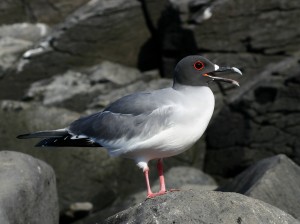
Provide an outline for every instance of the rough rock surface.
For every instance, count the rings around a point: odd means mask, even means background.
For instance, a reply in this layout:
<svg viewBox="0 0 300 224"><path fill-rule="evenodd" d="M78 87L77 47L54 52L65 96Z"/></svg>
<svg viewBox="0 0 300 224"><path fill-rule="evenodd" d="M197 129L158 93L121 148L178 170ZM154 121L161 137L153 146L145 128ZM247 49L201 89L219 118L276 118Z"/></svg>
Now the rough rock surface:
<svg viewBox="0 0 300 224"><path fill-rule="evenodd" d="M20 153L9 151L0 151L0 201L0 223L29 223L36 224L40 223L51 224L57 224L59 212L55 175L53 169L45 163L30 156Z"/></svg>
<svg viewBox="0 0 300 224"><path fill-rule="evenodd" d="M41 22L49 24L53 24L57 23L61 21L70 13L85 3L86 3L90 0L48 0L44 1L36 0L24 1L10 0L0 1L0 9L1 13L0 16L0 24L10 24L18 22L29 22L34 23Z"/></svg>
<svg viewBox="0 0 300 224"><path fill-rule="evenodd" d="M217 185L214 179L200 170L192 167L178 166L177 167L173 167L167 172L165 176L166 184L168 189L179 189L183 186L188 184L197 185Z"/></svg>
<svg viewBox="0 0 300 224"><path fill-rule="evenodd" d="M195 190L207 191L216 189L217 185L213 178L208 175L204 173L200 170L192 167L180 166L170 168L165 174L165 178L166 184L167 189L188 190L192 189ZM145 201L147 193L145 186L144 188L145 190L130 195L122 198L120 197L112 204L106 208L93 214L89 217L76 222L76 224L95 223L99 222L102 223L106 218L132 206L136 205ZM156 175L156 181L150 184L153 192L157 192L159 189L159 183L156 172L151 170L150 174L153 174L153 171Z"/></svg>
<svg viewBox="0 0 300 224"><path fill-rule="evenodd" d="M0 38L0 50L1 48L0 55L0 78L2 78L7 70L11 68L11 67L18 59L25 50L29 48L33 44L30 42L25 40L21 40L8 37L4 37L6 38Z"/></svg>
<svg viewBox="0 0 300 224"><path fill-rule="evenodd" d="M224 107L211 123L207 131L207 151L205 165L205 171L211 174L226 177L232 177L234 176L256 161L280 153L285 154L294 160L298 164L300 164L299 144L300 124L300 109L299 105L300 87L300 77L299 54L277 63L271 64L253 80L242 86L238 92L228 100L228 105Z"/></svg>
<svg viewBox="0 0 300 224"><path fill-rule="evenodd" d="M22 65L22 71L18 72L18 77L10 76L5 79L6 85L19 86L23 88L14 93L7 92L5 97L14 98L19 97L25 89L29 87L30 82L39 80L42 73L44 78L48 78L54 75L63 73L71 67L78 67L94 65L104 60L108 60L121 63L125 65L133 66L138 63L140 49L144 43L150 36L149 32L145 24L140 3L134 0L121 0L107 1L96 0L90 2L79 9L71 15L54 31L33 50L26 52L26 58L18 62ZM4 86L0 84L1 88L9 88Z"/></svg>
<svg viewBox="0 0 300 224"><path fill-rule="evenodd" d="M103 61L99 65L77 71L68 71L64 74L55 76L49 79L34 82L27 91L24 97L27 100L41 101L45 105L59 106L78 111L83 111L88 108L91 108L95 110L101 110L116 99L128 94L139 91L143 91L164 88L172 84L171 80L167 80L159 79L159 74L155 71L143 73L136 69L107 61Z"/></svg>
<svg viewBox="0 0 300 224"><path fill-rule="evenodd" d="M237 2L232 0L226 1L221 0L213 1L198 1L188 0L186 1L170 1L164 21L161 25L162 33L160 41L162 46L162 54L166 62L164 65L168 71L172 69L178 59L174 56L182 57L182 53L189 54L197 52L203 54L221 64L233 64L242 68L245 73L255 76L266 64L283 59L288 55L292 54L299 49L300 43L299 41L298 17L300 10L300 4L298 0L282 2L278 0L264 1L260 1L257 5L245 0ZM247 76L241 83L247 82Z"/></svg>
<svg viewBox="0 0 300 224"><path fill-rule="evenodd" d="M9 37L17 39L29 41L33 43L40 40L43 37L49 34L50 32L50 27L45 24L41 23L32 24L30 23L16 23L12 25L4 25L0 26L0 38Z"/></svg>
<svg viewBox="0 0 300 224"><path fill-rule="evenodd" d="M215 113L207 134L194 148L179 156L165 160L166 170L175 165L187 165L199 168L205 167L205 172L210 173L220 180L233 177L258 160L280 153L285 153L300 165L299 140L299 52L299 22L300 2L296 0L283 1L275 0L255 2L228 0L187 0L183 1L177 0L91 0L6 0L0 2L0 99L29 100L30 97L49 106L53 105L86 113L90 113L102 108L115 99L130 92L163 87L168 81L148 77L145 73L140 74L144 78L123 85L101 77L95 81L88 70L107 60L139 68L143 71L157 69L162 76L170 77L177 61L183 56L196 53L206 56L218 65L231 65L242 69L244 76L240 78L241 88L234 88L230 85L216 85L212 87L216 97ZM106 154L92 149L62 149L50 151L40 151L32 147L36 141L16 141L15 136L23 132L62 127L78 117L79 114L56 108L47 108L35 103L26 104L3 101L0 112L0 144L5 145L4 149L13 149L28 152L48 161L57 172L61 209L79 201L90 201L96 210L105 208L120 197L119 193L128 194L144 187L143 175L131 161L108 159ZM42 22L48 24L54 31L40 39L45 27L38 24ZM73 173L78 173L78 177L87 183L84 187ZM28 98L21 98L31 85ZM23 22L32 22L24 27ZM136 180L132 181L132 176L136 176ZM152 179L156 178L152 171ZM65 83L58 86L59 82Z"/></svg>
<svg viewBox="0 0 300 224"><path fill-rule="evenodd" d="M211 8L211 17L205 20L201 21L195 30L196 41L200 49L226 53L235 52L247 52L255 54L264 54L268 56L279 54L289 54L295 52L300 45L300 43L297 37L300 33L299 29L296 30L296 23L300 9L300 3L297 1L286 1L282 2L277 0L265 1L261 1L257 4L253 4L247 0L243 0L237 3L234 1L224 1L220 0L212 3ZM197 23L197 19L192 18L188 23L194 22ZM213 28L209 27L214 24ZM281 30L284 32L277 32ZM279 19L274 22L278 17Z"/></svg>
<svg viewBox="0 0 300 224"><path fill-rule="evenodd" d="M295 164L294 162L284 155L280 155L262 160L258 162L240 174L231 181L217 190L228 192L237 192L263 201L277 207L286 212L294 216L295 218L300 219L300 209L299 205L300 191L299 187L300 185L300 167Z"/></svg>
<svg viewBox="0 0 300 224"><path fill-rule="evenodd" d="M234 193L227 193L208 191L209 192L188 190L188 191L172 192L168 194L145 201L137 205L119 213L107 219L104 223L108 224L119 223L192 223L246 223L253 224L262 223L266 224L295 223L300 223L290 215L284 212L279 209L261 201L238 194Z"/></svg>
<svg viewBox="0 0 300 224"><path fill-rule="evenodd" d="M120 98L126 95L131 94L137 92L146 91L150 91L158 89L165 88L172 86L172 80L168 79L159 79L157 75L159 75L157 73L151 74L143 73L145 74L141 74L141 79L137 80L134 82L125 86L123 86L120 88L116 88L106 92L94 98L90 104L87 107L93 111L97 110L101 110L103 109L111 103Z"/></svg>
<svg viewBox="0 0 300 224"><path fill-rule="evenodd" d="M71 204L76 202L89 201L93 203L95 209L101 208L115 199L115 192L124 192L121 190L117 190L118 186L117 181L119 166L121 162L118 160L109 158L105 150L90 148L59 148L46 150L34 147L38 139L25 140L19 140L15 138L17 135L28 132L33 131L51 129L55 129L66 126L72 121L78 118L80 115L74 112L69 111L65 109L53 108L49 108L34 104L22 103L14 101L1 101L0 114L0 141L1 147L10 150L18 151L26 153L45 161L52 166L56 173L59 199L60 209L65 209Z"/></svg>
<svg viewBox="0 0 300 224"><path fill-rule="evenodd" d="M38 24L20 23L19 24L7 25L0 26L0 79L6 73L7 73L9 69L12 69L19 59L24 52L34 45L34 43L49 33L49 28L47 25L39 23Z"/></svg>

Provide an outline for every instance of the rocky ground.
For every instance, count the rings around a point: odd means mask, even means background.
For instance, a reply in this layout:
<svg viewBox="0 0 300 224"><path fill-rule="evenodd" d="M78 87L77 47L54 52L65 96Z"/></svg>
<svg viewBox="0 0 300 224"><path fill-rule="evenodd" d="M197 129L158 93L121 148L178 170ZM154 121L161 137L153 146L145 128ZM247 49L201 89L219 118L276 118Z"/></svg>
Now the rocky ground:
<svg viewBox="0 0 300 224"><path fill-rule="evenodd" d="M90 0L56 0L48 1L31 0L27 1L0 1L0 151L0 181L1 185L0 202L1 223L38 223L42 218L44 223L58 223L60 213L60 223L142 223L166 223L299 223L300 215L298 199L300 195L300 141L300 31L299 26L300 2L296 0L264 0L259 2L224 0ZM14 139L19 134L32 131L64 127L78 117L100 110L119 97L137 91L163 88L171 85L172 70L179 59L188 54L201 54L220 65L230 65L240 68L245 75L239 80L241 87L236 89L229 85L211 85L216 97L216 106L213 118L206 133L196 145L182 155L165 160L167 187L184 189L145 202L144 181L141 171L131 161L108 157L104 149L62 148L42 150L33 147L35 140L21 141ZM152 183L157 180L155 172L150 172Z"/></svg>

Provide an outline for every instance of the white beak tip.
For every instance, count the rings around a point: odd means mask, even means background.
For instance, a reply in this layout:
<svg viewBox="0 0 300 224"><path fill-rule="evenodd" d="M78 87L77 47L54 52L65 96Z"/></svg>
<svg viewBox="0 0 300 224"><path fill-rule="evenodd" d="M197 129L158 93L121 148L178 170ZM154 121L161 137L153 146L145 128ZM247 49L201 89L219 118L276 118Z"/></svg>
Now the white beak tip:
<svg viewBox="0 0 300 224"><path fill-rule="evenodd" d="M233 84L239 87L240 87L240 86L238 82L234 80Z"/></svg>
<svg viewBox="0 0 300 224"><path fill-rule="evenodd" d="M242 73L238 68L234 67L232 67L232 70L237 73L241 75L242 75Z"/></svg>

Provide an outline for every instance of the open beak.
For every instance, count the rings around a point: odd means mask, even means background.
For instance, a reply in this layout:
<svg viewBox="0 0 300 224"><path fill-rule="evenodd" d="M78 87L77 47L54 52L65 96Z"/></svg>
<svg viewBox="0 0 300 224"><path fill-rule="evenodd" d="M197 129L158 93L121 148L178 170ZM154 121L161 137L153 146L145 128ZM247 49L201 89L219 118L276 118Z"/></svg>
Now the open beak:
<svg viewBox="0 0 300 224"><path fill-rule="evenodd" d="M215 76L215 73L229 73L227 72L234 73L239 73L237 74L242 75L242 73L238 68L234 67L220 67L217 65L215 65L215 71L212 72L208 74L204 74L204 76L206 76L212 79L212 81L220 81L230 83L234 85L239 86L239 83L236 81L232 79L220 77L219 76Z"/></svg>

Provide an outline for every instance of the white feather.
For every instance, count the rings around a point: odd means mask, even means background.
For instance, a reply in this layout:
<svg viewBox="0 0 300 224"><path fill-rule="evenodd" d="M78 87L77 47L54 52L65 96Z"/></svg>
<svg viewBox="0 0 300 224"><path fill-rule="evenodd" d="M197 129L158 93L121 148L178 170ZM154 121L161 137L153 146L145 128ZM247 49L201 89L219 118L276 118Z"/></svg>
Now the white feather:
<svg viewBox="0 0 300 224"><path fill-rule="evenodd" d="M174 123L171 127L160 132L147 139L143 139L142 136L136 136L130 139L120 138L116 140L108 141L99 139L95 140L106 148L111 156L117 156L134 159L141 166L147 163L150 159L169 157L179 154L186 150L198 140L202 135L207 127L208 124L213 113L214 105L214 97L212 92L209 87L193 87L183 88L175 93L173 94L178 94L178 103L171 102L167 105L165 105L158 110L154 111L154 113L163 113L163 110L170 107L176 107L176 110L170 119ZM145 167L140 167L144 169Z"/></svg>

